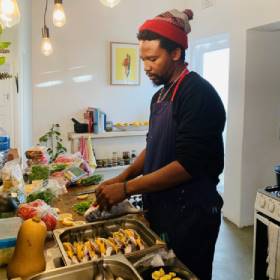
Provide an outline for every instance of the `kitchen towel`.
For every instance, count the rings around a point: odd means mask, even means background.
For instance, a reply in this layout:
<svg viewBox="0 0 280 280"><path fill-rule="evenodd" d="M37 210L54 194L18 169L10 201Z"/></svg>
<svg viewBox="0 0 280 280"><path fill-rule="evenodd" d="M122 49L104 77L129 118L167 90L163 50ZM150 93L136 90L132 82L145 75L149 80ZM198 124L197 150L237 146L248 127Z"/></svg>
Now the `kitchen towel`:
<svg viewBox="0 0 280 280"><path fill-rule="evenodd" d="M280 227L274 223L269 221L268 226L268 249L267 264L268 262L267 275L270 280L280 280Z"/></svg>

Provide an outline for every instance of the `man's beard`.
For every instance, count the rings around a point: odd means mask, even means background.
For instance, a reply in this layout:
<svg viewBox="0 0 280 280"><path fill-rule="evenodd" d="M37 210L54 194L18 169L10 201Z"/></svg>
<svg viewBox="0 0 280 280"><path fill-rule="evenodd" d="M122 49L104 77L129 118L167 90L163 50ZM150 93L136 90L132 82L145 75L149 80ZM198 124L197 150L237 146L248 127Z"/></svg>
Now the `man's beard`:
<svg viewBox="0 0 280 280"><path fill-rule="evenodd" d="M149 77L152 82L154 86L158 86L167 84L168 82L168 81L165 77L161 77L156 75L151 76L154 78L152 80L150 76Z"/></svg>

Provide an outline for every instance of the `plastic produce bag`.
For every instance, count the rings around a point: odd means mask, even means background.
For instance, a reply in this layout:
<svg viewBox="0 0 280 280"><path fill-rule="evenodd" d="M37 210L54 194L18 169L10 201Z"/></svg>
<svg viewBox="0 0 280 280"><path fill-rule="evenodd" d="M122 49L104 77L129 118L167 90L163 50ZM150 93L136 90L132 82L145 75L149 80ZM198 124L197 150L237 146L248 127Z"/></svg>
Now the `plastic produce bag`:
<svg viewBox="0 0 280 280"><path fill-rule="evenodd" d="M13 193L14 197L17 197L20 202L25 202L24 182L23 177L22 171L19 164L19 160L15 158L15 160L10 161L5 164L1 171L1 177L3 181L3 187L2 191L5 192Z"/></svg>
<svg viewBox="0 0 280 280"><path fill-rule="evenodd" d="M46 225L48 230L54 230L56 226L57 222L57 218L58 218L55 210L43 201L43 200L38 199L34 201L29 203L21 204L18 209L17 214L20 217L24 220L26 220L35 216L41 217L42 222L43 220Z"/></svg>
<svg viewBox="0 0 280 280"><path fill-rule="evenodd" d="M41 181L34 190L31 191L27 197L27 202L31 202L37 199L40 199L46 202L47 204L51 204L55 198L56 198L60 195L67 193L67 189L66 189L65 185L60 185L58 181L53 179L48 179L50 180Z"/></svg>
<svg viewBox="0 0 280 280"><path fill-rule="evenodd" d="M26 158L28 159L27 161L27 165L30 166L34 165L35 164L48 164L49 160L49 156L47 152L47 148L43 146L37 146L29 149L25 152Z"/></svg>
<svg viewBox="0 0 280 280"><path fill-rule="evenodd" d="M173 250L166 251L168 250L164 249L161 249L159 250L154 252L143 257L135 263L134 262L134 267L138 270L142 270L146 268L152 267L156 267L163 266L170 260L172 260L176 258L175 254L174 254Z"/></svg>
<svg viewBox="0 0 280 280"><path fill-rule="evenodd" d="M124 215L129 214L133 214L141 212L142 211L138 209L131 205L131 204L127 199L111 207L110 211L100 211L100 210L98 205L94 205L89 208L84 214L85 218L88 222L92 222L98 220L106 219Z"/></svg>

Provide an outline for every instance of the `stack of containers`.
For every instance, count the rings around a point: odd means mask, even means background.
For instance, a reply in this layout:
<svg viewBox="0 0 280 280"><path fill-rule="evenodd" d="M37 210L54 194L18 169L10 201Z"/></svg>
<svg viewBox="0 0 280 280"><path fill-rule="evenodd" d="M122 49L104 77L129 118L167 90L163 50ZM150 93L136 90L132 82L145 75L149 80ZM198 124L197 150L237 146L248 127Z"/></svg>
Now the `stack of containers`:
<svg viewBox="0 0 280 280"><path fill-rule="evenodd" d="M7 154L10 148L10 138L4 129L0 127L0 170L3 167L6 161Z"/></svg>
<svg viewBox="0 0 280 280"><path fill-rule="evenodd" d="M7 265L10 260L11 260L16 243L17 235L22 222L21 218L15 217L11 218L8 218L0 219L0 229L1 227L0 236L0 267L3 266Z"/></svg>

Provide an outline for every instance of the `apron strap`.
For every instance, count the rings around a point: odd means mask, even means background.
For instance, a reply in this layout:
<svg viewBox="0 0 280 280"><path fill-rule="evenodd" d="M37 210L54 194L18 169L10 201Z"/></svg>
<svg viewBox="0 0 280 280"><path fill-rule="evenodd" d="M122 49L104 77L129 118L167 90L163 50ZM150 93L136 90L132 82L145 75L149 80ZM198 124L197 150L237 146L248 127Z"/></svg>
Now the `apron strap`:
<svg viewBox="0 0 280 280"><path fill-rule="evenodd" d="M173 91L171 99L171 101L172 103L177 93L179 87L182 81L190 72L187 68L186 68L182 74L180 78L176 84L176 85Z"/></svg>

